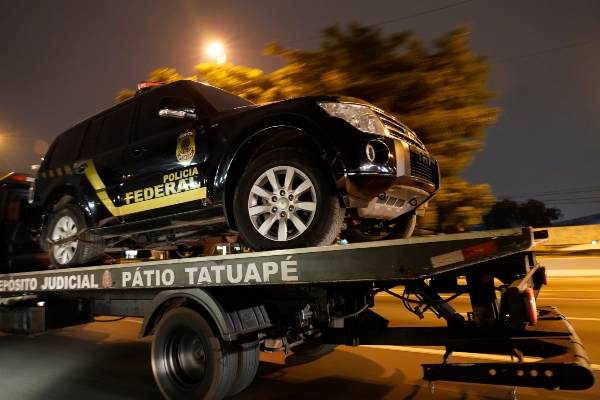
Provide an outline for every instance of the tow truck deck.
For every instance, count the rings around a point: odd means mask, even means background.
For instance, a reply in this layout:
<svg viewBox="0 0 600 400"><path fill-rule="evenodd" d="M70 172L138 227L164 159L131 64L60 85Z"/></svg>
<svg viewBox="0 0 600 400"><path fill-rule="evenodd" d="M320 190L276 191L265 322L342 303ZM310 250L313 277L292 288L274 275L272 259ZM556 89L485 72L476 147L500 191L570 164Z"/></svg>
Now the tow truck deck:
<svg viewBox="0 0 600 400"><path fill-rule="evenodd" d="M446 346L443 363L423 365L424 379L430 382L441 380L554 389L583 390L593 386L594 374L583 345L565 317L554 307L536 307L535 299L546 279L544 268L538 264L531 248L547 239L547 233L524 228L395 240L372 243L172 260L163 260L0 275L0 331L25 334L92 322L96 316L131 316L144 318L140 337L154 334L152 364L158 386L166 398L222 398L240 392L252 381L258 365L258 351L290 351L319 356L339 345L407 345ZM371 310L377 294L382 292L398 297L409 310L419 316L427 309L447 321L447 327L388 327L388 321ZM453 364L448 362L453 351L507 355L507 362L467 364ZM456 312L450 305L452 298L468 292L473 310L465 316ZM397 286L405 287L402 296L390 290ZM538 362L525 362L524 356L540 357ZM445 293L455 294L448 299L440 297ZM516 357L518 362L508 362L509 357Z"/></svg>

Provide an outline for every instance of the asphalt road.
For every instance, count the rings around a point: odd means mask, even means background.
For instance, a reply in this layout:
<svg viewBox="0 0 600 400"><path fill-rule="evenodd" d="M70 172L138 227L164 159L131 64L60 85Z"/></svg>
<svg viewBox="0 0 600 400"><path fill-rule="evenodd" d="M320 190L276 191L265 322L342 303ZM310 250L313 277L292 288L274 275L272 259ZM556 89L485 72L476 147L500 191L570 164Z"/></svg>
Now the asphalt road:
<svg viewBox="0 0 600 400"><path fill-rule="evenodd" d="M162 399L155 384L150 365L151 338L137 340L141 320L128 318L117 322L97 322L31 337L0 335L0 400L103 399ZM486 399L509 399L508 392L510 388L470 384L437 382L434 395L430 394L427 383L422 380L421 363L441 363L441 350L434 348L381 348L340 346L331 355L315 360L281 353L261 355L261 361L257 376L249 388L231 399L299 400L342 399L356 400L403 399L459 399L463 400ZM585 345L592 362L600 369L600 340L597 332L600 328L600 278L555 278L539 297L538 304L557 306L569 319ZM441 323L431 313L422 321L406 311L400 302L391 296L377 295L375 311L389 319L391 326L432 324ZM538 389L518 388L518 399L600 399L600 383L586 391L549 391ZM485 357L477 359L454 356L451 362L485 362ZM467 300L459 298L452 304L460 311L467 306ZM596 379L600 381L600 370L596 375Z"/></svg>

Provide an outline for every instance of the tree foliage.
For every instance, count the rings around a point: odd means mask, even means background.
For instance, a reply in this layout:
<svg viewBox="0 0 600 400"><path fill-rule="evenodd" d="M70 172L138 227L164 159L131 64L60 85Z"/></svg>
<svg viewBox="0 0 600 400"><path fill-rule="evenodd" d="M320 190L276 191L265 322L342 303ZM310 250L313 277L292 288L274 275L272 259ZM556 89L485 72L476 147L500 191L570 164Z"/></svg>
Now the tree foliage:
<svg viewBox="0 0 600 400"><path fill-rule="evenodd" d="M483 216L483 222L487 229L498 229L511 228L517 220L518 205L515 201L504 199L503 200L494 204L491 208L488 213Z"/></svg>
<svg viewBox="0 0 600 400"><path fill-rule="evenodd" d="M430 203L426 216L419 224L420 228L464 230L480 222L482 216L495 202L488 185L470 185L459 176L460 172L472 162L474 153L482 148L486 126L496 121L499 109L486 107L485 103L495 95L486 89L487 72L484 57L475 55L469 50L468 27L458 27L429 49L407 31L384 36L378 28L352 24L346 29L332 27L325 30L320 48L314 51L285 48L274 42L265 49L265 54L280 57L285 63L285 67L265 75L261 70L230 64L203 63L195 67L196 77L187 78L204 81L257 103L261 103L314 94L332 94L356 97L365 100L390 113L415 130L430 152L440 163L442 179L442 187ZM151 74L165 82L181 78L173 69L156 70ZM128 95L133 93L123 91L119 94Z"/></svg>
<svg viewBox="0 0 600 400"><path fill-rule="evenodd" d="M525 202L520 204L517 215L517 222L523 226L540 227L547 227L551 225L552 221L556 220L562 217L561 209L555 208L547 208L543 202L533 199L529 199Z"/></svg>
<svg viewBox="0 0 600 400"><path fill-rule="evenodd" d="M559 219L562 215L561 210L557 208L547 208L543 202L533 199L529 199L523 203L517 203L514 201L505 199L494 204L490 210L483 218L486 228L491 229L496 229L509 228L516 225L523 226L530 226L535 228L546 227L550 226L554 220Z"/></svg>

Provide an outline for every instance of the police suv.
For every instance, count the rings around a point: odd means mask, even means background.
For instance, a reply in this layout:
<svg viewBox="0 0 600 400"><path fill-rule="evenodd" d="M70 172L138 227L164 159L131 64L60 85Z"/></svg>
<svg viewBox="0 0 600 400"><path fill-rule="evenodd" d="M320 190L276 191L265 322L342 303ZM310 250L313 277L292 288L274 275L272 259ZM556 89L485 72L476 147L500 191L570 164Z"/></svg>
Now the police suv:
<svg viewBox="0 0 600 400"><path fill-rule="evenodd" d="M438 165L412 130L378 108L356 98L328 96L312 96L259 105L207 84L184 80L168 84L142 84L135 96L89 118L58 136L50 148L38 173L28 219L31 228L40 230L43 248L51 251L51 263L58 268L84 264L98 259L109 249L173 249L193 246L207 237L239 233L245 243L255 250L282 249L331 244L339 232L350 242L407 237L411 235L416 216L439 187L440 182Z"/></svg>

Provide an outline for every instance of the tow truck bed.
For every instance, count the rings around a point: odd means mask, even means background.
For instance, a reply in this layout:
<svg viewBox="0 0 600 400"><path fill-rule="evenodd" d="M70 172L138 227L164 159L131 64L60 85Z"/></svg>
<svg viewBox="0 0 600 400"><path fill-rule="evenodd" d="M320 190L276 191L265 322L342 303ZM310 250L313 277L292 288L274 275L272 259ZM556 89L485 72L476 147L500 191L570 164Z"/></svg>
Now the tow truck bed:
<svg viewBox="0 0 600 400"><path fill-rule="evenodd" d="M161 321L178 309L190 308L214 323L218 340L235 343L252 339L266 351L298 351L309 343L320 343L321 349L337 344L437 345L447 347L443 364L424 364L424 379L566 389L586 389L594 384L594 375L582 344L566 319L554 308L535 308L535 298L545 279L544 272L529 249L547 238L547 233L525 228L388 241L373 243L173 260L166 260L0 275L0 299L5 305L0 311L0 331L28 334L88 322L100 315L145 317L140 336L155 334L155 341L162 336ZM389 328L385 319L371 311L375 294L398 286L405 286L405 295L399 296L418 315L428 308L447 321L448 327L409 327ZM449 364L452 351L499 354L518 357L518 363ZM466 319L440 297L439 293L469 293L473 308ZM155 369L155 378L165 397L174 397L168 375ZM248 386L252 373L232 379L237 386ZM538 362L525 364L523 356L542 357ZM153 359L153 368L165 358L164 354ZM221 388L215 398L233 394ZM460 283L458 277L466 277L466 284Z"/></svg>

